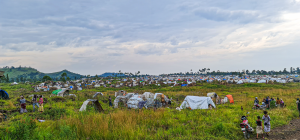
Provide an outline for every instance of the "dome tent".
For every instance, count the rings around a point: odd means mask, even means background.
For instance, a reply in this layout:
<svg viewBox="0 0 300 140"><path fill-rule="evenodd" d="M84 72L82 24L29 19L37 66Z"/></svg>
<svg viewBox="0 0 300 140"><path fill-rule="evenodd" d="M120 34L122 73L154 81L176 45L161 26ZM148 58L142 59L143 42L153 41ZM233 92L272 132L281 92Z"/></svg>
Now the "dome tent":
<svg viewBox="0 0 300 140"><path fill-rule="evenodd" d="M194 96L186 96L180 107L180 109L189 108L193 109L191 110L198 109L207 109L209 108L209 104L213 106L214 108L216 107L214 103L210 97L206 97Z"/></svg>

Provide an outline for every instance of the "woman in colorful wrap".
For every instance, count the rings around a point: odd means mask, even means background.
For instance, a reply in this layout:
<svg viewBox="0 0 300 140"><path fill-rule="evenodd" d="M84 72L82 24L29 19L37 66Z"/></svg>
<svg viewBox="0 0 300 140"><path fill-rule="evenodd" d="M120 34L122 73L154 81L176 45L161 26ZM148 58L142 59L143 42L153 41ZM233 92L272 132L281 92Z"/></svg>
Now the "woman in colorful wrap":
<svg viewBox="0 0 300 140"><path fill-rule="evenodd" d="M264 111L264 116L263 114L262 120L264 120L264 132L266 132L266 135L269 136L269 133L271 129L270 123L271 119L270 116L269 116L267 111Z"/></svg>
<svg viewBox="0 0 300 140"><path fill-rule="evenodd" d="M43 103L43 98L41 94L39 101L39 107L38 111L41 113L44 112Z"/></svg>
<svg viewBox="0 0 300 140"><path fill-rule="evenodd" d="M26 107L26 101L22 95L20 101L21 106L20 113L26 113L27 112Z"/></svg>

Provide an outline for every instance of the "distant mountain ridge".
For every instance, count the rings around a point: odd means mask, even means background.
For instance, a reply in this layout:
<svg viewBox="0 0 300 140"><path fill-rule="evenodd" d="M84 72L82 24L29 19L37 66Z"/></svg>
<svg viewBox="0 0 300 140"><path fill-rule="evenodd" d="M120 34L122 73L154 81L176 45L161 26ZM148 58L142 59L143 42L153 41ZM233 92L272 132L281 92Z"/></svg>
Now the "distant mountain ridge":
<svg viewBox="0 0 300 140"><path fill-rule="evenodd" d="M53 80L58 79L61 77L62 73L67 73L67 76L71 79L78 79L85 76L75 73L71 72L67 70L63 70L58 72L50 73L43 73L39 71L36 69L29 67L16 67L18 68L12 67L3 67L5 68L0 68L0 71L4 71L4 76L7 76L7 73L11 81L19 81L16 79L37 79L35 80L42 79L45 75L50 76Z"/></svg>

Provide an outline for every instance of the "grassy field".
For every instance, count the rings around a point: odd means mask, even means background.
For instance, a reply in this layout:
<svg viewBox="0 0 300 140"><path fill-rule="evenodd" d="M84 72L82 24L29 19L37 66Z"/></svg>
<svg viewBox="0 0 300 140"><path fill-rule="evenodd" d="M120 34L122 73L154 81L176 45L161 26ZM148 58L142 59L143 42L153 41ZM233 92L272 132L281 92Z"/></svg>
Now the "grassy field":
<svg viewBox="0 0 300 140"><path fill-rule="evenodd" d="M10 100L0 100L4 104L1 109L8 111L8 120L0 123L0 139L67 139L210 139L243 139L243 135L239 127L241 115L246 115L249 111L249 121L252 127L255 127L256 116L263 116L263 110L252 110L254 98L258 97L261 102L263 98L269 96L275 98L282 98L285 102L287 108L276 108L268 110L270 116L272 120L271 125L272 128L287 124L291 120L295 118L299 115L296 109L296 98L299 98L300 92L300 85L297 83L289 84L254 84L232 85L203 84L193 87L166 87L120 88L107 88L85 89L82 91L72 91L77 97L71 98L50 97L51 92L41 92L35 94L42 94L47 98L48 102L44 105L45 113L32 112L32 106L27 104L27 109L30 113L22 114L16 112L19 95L25 95L27 101L31 101L27 96L34 93L30 85L24 85L10 86L7 84L0 84L0 87L5 90L10 94ZM169 108L151 109L140 109L138 110L123 108L114 109L108 106L108 96L114 97L114 92L123 89L129 92L135 92L142 93L147 91L163 93L174 99ZM217 105L217 108L212 110L186 110L178 111L174 109L179 106L187 95L205 96L209 92L216 92L219 96L223 97L228 94L232 94L235 101L234 104ZM101 113L96 112L92 107L88 107L86 112L79 112L80 107L85 100L90 99L95 92L100 92L104 93L104 97L98 96L100 103L105 111ZM47 120L44 122L37 122L38 119ZM240 110L243 105L244 111Z"/></svg>

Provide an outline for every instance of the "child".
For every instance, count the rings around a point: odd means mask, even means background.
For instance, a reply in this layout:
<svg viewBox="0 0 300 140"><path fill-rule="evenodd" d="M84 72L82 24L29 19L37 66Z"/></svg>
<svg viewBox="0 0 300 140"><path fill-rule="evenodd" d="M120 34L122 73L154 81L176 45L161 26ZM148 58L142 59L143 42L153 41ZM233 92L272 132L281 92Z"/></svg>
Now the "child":
<svg viewBox="0 0 300 140"><path fill-rule="evenodd" d="M41 94L39 101L40 106L39 107L38 111L41 113L44 112L43 103L43 99Z"/></svg>
<svg viewBox="0 0 300 140"><path fill-rule="evenodd" d="M262 134L262 138L264 139L262 125L262 121L260 120L260 116L257 116L256 124L257 124L256 130L257 136L256 140L257 139L258 139L259 134Z"/></svg>

